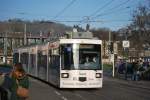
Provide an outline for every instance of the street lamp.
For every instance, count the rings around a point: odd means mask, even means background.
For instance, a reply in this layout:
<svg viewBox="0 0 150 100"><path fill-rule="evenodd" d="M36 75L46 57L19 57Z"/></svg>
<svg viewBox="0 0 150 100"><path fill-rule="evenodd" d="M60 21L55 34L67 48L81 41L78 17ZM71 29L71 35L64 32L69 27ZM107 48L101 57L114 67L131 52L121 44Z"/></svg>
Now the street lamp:
<svg viewBox="0 0 150 100"><path fill-rule="evenodd" d="M24 25L24 45L28 44L27 43L27 39L26 28L26 22Z"/></svg>
<svg viewBox="0 0 150 100"><path fill-rule="evenodd" d="M7 43L8 43L7 39L7 35L8 35L6 31L4 41L4 53L3 62L7 64Z"/></svg>
<svg viewBox="0 0 150 100"><path fill-rule="evenodd" d="M27 43L27 39L26 28L26 21L24 24L24 45L28 44ZM20 12L16 14L22 15L25 15L29 13L24 12ZM25 18L20 18L23 19Z"/></svg>
<svg viewBox="0 0 150 100"><path fill-rule="evenodd" d="M125 34L125 41L124 39L122 44L124 49L124 50L125 64L125 79L127 79L127 61L128 55L128 51L130 44L127 38L127 32L129 31L126 31Z"/></svg>
<svg viewBox="0 0 150 100"><path fill-rule="evenodd" d="M109 31L109 58L113 65L112 67L113 67L112 73L112 77L116 76L115 75L115 63L114 50L114 44L112 40L111 39L111 31Z"/></svg>

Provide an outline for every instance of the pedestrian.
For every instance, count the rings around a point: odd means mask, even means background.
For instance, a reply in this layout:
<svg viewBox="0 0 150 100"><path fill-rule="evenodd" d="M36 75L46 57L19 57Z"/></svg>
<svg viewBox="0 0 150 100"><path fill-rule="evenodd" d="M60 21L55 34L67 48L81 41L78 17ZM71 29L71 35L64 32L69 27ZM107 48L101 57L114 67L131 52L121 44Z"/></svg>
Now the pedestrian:
<svg viewBox="0 0 150 100"><path fill-rule="evenodd" d="M115 63L115 74L118 75L118 70L121 63L121 60L117 60Z"/></svg>
<svg viewBox="0 0 150 100"><path fill-rule="evenodd" d="M10 73L12 69L11 65L10 68L6 65L1 65L0 68L1 66L0 71L0 97L1 99L0 100L10 100L11 93L12 81L11 76L10 78Z"/></svg>
<svg viewBox="0 0 150 100"><path fill-rule="evenodd" d="M19 64L15 64L13 67L12 76L11 75L12 79L12 85L11 92L12 92L11 96L11 100L25 100L28 96L27 95L29 94L27 94L29 86L29 82L28 77L26 73L23 68L21 63L17 63ZM19 95L19 92L18 92L20 88L21 87L25 90L21 90L22 93L25 93L26 96Z"/></svg>
<svg viewBox="0 0 150 100"><path fill-rule="evenodd" d="M126 70L126 74L125 79L128 79L129 75L132 81L133 70L132 63L128 62L127 65Z"/></svg>
<svg viewBox="0 0 150 100"><path fill-rule="evenodd" d="M1 100L10 100L11 96L11 90L12 84L12 80L9 74L5 74L4 72L3 77L4 77L3 84L2 82L0 87L2 91L3 91L1 96ZM2 77L2 76L1 75L1 77Z"/></svg>
<svg viewBox="0 0 150 100"><path fill-rule="evenodd" d="M5 75L2 73L0 73L0 100L7 100L7 91L4 89L3 85L5 80Z"/></svg>
<svg viewBox="0 0 150 100"><path fill-rule="evenodd" d="M132 65L133 69L132 80L137 80L135 81L139 80L139 61L138 61L135 63L134 61Z"/></svg>

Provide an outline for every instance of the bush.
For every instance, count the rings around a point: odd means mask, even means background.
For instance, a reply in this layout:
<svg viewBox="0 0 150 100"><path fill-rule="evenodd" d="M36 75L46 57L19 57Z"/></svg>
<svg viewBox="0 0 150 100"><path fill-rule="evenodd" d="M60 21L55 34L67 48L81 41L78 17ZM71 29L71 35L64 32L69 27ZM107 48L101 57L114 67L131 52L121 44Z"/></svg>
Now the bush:
<svg viewBox="0 0 150 100"><path fill-rule="evenodd" d="M103 69L104 71L111 70L112 70L112 65L110 64L103 64Z"/></svg>

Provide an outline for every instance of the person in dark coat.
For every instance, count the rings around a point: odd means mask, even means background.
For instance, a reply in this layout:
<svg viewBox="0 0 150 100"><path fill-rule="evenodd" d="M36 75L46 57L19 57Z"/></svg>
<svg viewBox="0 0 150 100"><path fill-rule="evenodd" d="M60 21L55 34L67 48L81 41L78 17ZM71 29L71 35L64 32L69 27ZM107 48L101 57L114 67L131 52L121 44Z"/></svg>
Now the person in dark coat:
<svg viewBox="0 0 150 100"><path fill-rule="evenodd" d="M139 64L138 60L135 64L135 62L133 62L132 67L133 67L133 71L132 80L139 80Z"/></svg>
<svg viewBox="0 0 150 100"><path fill-rule="evenodd" d="M0 100L10 100L11 90L12 84L12 80L10 76L10 71L11 73L12 68L7 68L7 65L4 65L3 67L3 64L0 70L0 95L1 93L0 97L1 99Z"/></svg>
<svg viewBox="0 0 150 100"><path fill-rule="evenodd" d="M26 98L18 96L17 93L17 91L18 85L22 86L24 88L28 89L29 87L29 81L28 77L23 68L21 64L19 63L20 64L16 64L14 67L12 74L12 86L11 90L12 92L11 96L11 100L25 100Z"/></svg>

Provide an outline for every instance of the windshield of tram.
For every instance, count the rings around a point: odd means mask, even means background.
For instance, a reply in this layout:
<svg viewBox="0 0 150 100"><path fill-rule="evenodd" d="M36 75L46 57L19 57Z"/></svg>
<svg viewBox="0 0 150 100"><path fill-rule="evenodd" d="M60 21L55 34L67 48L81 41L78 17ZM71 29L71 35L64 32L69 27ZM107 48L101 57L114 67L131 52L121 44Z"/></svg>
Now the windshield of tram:
<svg viewBox="0 0 150 100"><path fill-rule="evenodd" d="M100 45L94 44L80 44L79 47L79 69L89 69L94 70L101 69L101 63L100 60L101 62L101 57L100 52L101 54L101 49Z"/></svg>
<svg viewBox="0 0 150 100"><path fill-rule="evenodd" d="M101 68L101 49L100 45L96 44L63 44L61 47L61 63L62 69L69 70L100 70Z"/></svg>

